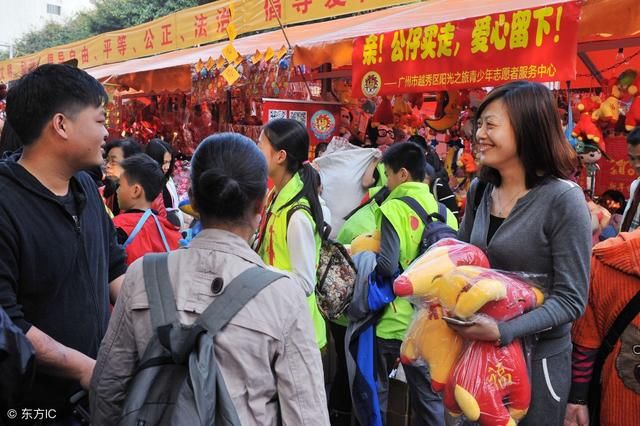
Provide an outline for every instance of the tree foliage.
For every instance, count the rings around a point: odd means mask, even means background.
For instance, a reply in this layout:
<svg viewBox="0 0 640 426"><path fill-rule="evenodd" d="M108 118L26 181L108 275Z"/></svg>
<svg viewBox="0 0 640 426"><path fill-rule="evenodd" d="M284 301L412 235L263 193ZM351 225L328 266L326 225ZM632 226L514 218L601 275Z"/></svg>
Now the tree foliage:
<svg viewBox="0 0 640 426"><path fill-rule="evenodd" d="M94 10L79 13L74 18L63 24L49 22L41 29L27 33L16 42L16 52L20 55L28 54L52 47L84 39L102 33L119 30L141 24L183 9L211 2L213 0L96 0Z"/></svg>

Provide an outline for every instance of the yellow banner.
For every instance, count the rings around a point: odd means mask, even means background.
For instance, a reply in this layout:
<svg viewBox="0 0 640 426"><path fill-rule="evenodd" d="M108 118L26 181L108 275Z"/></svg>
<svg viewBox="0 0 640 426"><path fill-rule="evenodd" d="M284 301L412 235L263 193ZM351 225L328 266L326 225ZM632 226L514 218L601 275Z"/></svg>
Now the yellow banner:
<svg viewBox="0 0 640 426"><path fill-rule="evenodd" d="M162 53L226 39L228 26L233 23L238 35L278 27L278 17L284 26L412 2L404 0L221 0L216 2L184 10L153 21L123 30L98 35L91 38L69 44L48 49L34 54L0 62L0 81L6 81L15 79L37 64L62 62L76 58L80 68L88 68Z"/></svg>

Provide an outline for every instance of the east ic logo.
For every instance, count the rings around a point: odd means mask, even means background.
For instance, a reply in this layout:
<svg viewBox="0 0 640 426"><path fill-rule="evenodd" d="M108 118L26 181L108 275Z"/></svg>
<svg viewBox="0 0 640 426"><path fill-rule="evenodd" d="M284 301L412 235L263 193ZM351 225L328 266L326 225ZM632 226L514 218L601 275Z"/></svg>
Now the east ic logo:
<svg viewBox="0 0 640 426"><path fill-rule="evenodd" d="M381 88L382 82L380 74L374 71L368 71L363 77L361 83L361 89L363 94L367 97L372 97L377 96Z"/></svg>

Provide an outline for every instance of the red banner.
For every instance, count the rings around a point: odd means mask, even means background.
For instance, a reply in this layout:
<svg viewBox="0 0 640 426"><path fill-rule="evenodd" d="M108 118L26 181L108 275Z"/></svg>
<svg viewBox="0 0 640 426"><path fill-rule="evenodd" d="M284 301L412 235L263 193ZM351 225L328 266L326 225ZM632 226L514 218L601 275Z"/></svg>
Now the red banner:
<svg viewBox="0 0 640 426"><path fill-rule="evenodd" d="M401 93L422 92L456 88L497 86L513 80L548 81L562 81L576 79L577 34L580 6L578 2L572 1L543 7L519 10L379 34L373 34L357 38L353 52L353 95L369 97Z"/></svg>
<svg viewBox="0 0 640 426"><path fill-rule="evenodd" d="M626 138L623 136L614 136L606 138L606 150L610 160L603 158L599 161L600 170L596 173L595 191L595 195L600 196L605 191L610 189L617 190L623 193L625 198L629 198L630 183L637 177L636 171L628 159ZM581 175L580 185L586 189L586 170Z"/></svg>

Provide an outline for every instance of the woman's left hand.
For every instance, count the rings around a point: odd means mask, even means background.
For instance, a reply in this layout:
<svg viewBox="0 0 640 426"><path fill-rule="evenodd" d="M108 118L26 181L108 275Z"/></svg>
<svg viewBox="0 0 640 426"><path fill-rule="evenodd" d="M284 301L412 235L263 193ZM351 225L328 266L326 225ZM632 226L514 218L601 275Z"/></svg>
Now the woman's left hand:
<svg viewBox="0 0 640 426"><path fill-rule="evenodd" d="M472 340L493 341L499 341L500 335L497 322L493 319L486 316L480 315L474 318L474 325L467 326L454 325L448 322L449 327L456 331L459 335L466 339Z"/></svg>

